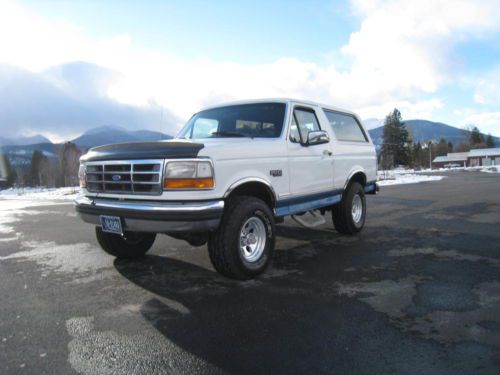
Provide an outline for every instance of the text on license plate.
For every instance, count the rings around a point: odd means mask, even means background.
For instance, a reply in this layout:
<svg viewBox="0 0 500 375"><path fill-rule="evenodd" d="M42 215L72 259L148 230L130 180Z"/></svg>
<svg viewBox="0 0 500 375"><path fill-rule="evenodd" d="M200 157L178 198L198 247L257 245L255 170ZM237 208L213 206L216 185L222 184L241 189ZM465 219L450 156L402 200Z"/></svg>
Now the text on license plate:
<svg viewBox="0 0 500 375"><path fill-rule="evenodd" d="M122 234L122 229L120 217L113 216L109 216L101 215L100 218L102 229L105 232L120 234Z"/></svg>

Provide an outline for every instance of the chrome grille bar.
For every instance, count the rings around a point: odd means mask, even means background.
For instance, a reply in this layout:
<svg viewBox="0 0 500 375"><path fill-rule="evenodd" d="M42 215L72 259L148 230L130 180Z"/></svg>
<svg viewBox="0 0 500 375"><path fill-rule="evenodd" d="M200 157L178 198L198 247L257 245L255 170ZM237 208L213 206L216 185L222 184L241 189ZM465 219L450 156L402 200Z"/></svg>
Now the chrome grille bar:
<svg viewBox="0 0 500 375"><path fill-rule="evenodd" d="M125 194L158 195L162 194L162 179L164 160L120 160L118 161L100 161L88 162L86 165L86 173L87 189L91 192L102 193Z"/></svg>

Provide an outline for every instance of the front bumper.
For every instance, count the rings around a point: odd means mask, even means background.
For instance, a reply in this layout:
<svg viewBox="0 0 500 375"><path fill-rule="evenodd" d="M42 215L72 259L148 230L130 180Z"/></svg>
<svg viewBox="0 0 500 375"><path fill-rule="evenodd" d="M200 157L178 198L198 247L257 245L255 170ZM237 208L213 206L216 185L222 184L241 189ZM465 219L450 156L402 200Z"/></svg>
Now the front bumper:
<svg viewBox="0 0 500 375"><path fill-rule="evenodd" d="M123 230L158 233L181 232L205 232L215 230L219 225L224 207L224 200L203 201L168 202L156 201L121 200L79 196L74 201L76 209L83 221L100 226L100 215L119 216L122 220Z"/></svg>

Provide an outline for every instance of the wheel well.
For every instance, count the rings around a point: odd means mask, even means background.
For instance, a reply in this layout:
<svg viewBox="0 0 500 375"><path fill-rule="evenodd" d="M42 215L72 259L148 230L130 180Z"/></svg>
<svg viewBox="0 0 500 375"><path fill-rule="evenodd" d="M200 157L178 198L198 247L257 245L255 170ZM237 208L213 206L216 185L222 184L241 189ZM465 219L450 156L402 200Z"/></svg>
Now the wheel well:
<svg viewBox="0 0 500 375"><path fill-rule="evenodd" d="M243 184L238 186L233 190L230 193L226 198L227 199L237 196L253 196L258 198L264 201L271 209L275 207L275 197L273 192L268 186L263 183L255 181L247 182Z"/></svg>
<svg viewBox="0 0 500 375"><path fill-rule="evenodd" d="M352 181L360 183L363 187L366 185L366 175L362 172L358 172L351 176L351 177L347 183L346 186Z"/></svg>

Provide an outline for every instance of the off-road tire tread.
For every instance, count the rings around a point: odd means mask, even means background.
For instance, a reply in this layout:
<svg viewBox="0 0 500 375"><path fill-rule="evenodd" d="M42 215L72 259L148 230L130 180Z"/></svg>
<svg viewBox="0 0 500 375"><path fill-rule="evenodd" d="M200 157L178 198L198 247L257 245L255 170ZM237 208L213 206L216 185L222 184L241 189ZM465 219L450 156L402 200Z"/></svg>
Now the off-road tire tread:
<svg viewBox="0 0 500 375"><path fill-rule="evenodd" d="M259 209L266 213L271 222L273 235L269 256L271 259L274 246L274 235L275 231L273 214L265 202L255 197L249 196L238 196L226 202L226 209L222 217L219 229L211 234L208 241L208 250L210 259L215 269L224 276L235 279L246 280L256 276L259 272L251 272L241 268L238 252L233 249L229 240L228 233L239 233L240 229L241 221L236 219L241 215L242 210L248 206L259 205Z"/></svg>
<svg viewBox="0 0 500 375"><path fill-rule="evenodd" d="M359 233L362 229L364 225L359 228L355 226L352 219L351 208L352 201L353 195L359 191L361 192L361 196L365 204L365 211L366 209L366 205L363 186L357 182L351 182L346 189L342 200L337 204L333 207L332 213L332 217L335 228L339 233L344 234L353 235Z"/></svg>

